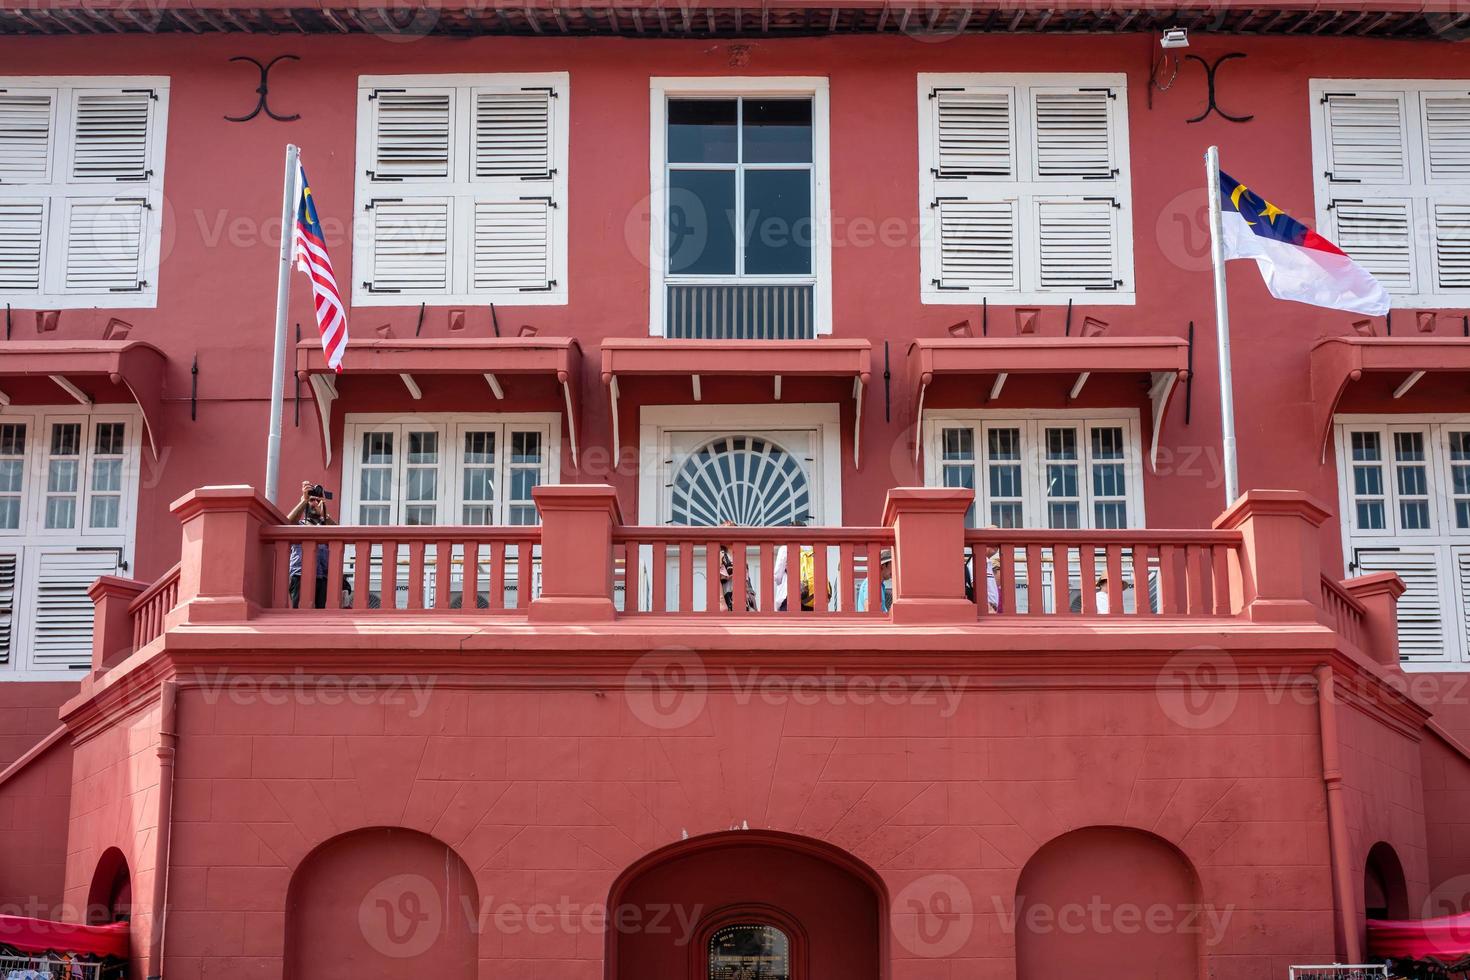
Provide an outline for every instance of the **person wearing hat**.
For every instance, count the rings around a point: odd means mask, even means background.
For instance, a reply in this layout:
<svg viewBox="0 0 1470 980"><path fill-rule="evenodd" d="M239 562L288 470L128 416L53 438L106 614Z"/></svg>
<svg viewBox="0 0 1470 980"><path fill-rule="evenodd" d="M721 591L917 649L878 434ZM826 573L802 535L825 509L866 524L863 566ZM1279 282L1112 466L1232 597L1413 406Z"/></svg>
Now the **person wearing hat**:
<svg viewBox="0 0 1470 980"><path fill-rule="evenodd" d="M337 523L330 517L326 503L333 495L319 484L303 481L301 487L301 498L286 516L288 523L300 525L333 525ZM289 583L288 590L291 607L296 609L299 605L301 580L303 569L302 550L300 542L291 544L289 558ZM315 575L314 608L326 608L328 552L328 546L324 543L318 543Z"/></svg>
<svg viewBox="0 0 1470 980"><path fill-rule="evenodd" d="M884 550L881 555L880 562L881 589L880 594L881 607L884 612L889 611L892 599L892 589L891 582L893 571L892 565L893 557L890 551ZM858 582L854 607L857 612L864 612L868 610L870 576L865 576Z"/></svg>

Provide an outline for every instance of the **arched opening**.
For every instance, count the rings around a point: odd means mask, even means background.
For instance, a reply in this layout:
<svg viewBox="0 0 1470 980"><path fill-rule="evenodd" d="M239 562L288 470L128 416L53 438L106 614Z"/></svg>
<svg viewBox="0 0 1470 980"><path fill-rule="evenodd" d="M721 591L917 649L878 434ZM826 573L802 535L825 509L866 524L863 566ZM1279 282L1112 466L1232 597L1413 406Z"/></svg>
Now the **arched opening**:
<svg viewBox="0 0 1470 980"><path fill-rule="evenodd" d="M1218 924L1200 904L1198 877L1185 856L1169 843L1151 833L1119 827L1090 827L1067 833L1047 843L1025 864L1018 882L1015 909L1017 980L1050 980L1065 976L1085 976L1093 980L1182 980L1201 977L1201 951Z"/></svg>
<svg viewBox="0 0 1470 980"><path fill-rule="evenodd" d="M477 975L477 932L478 894L471 872L454 850L434 838L410 829L377 827L351 832L325 842L303 860L292 876L287 895L284 976L287 980L458 980L473 980Z"/></svg>
<svg viewBox="0 0 1470 980"><path fill-rule="evenodd" d="M98 925L130 921L132 912L131 881L128 864L122 852L114 847L105 851L96 866L88 894L86 920L88 924Z"/></svg>
<svg viewBox="0 0 1470 980"><path fill-rule="evenodd" d="M607 955L609 980L643 980L734 980L753 976L766 980L819 980L828 976L850 980L879 980L886 941L886 896L878 876L858 860L823 842L776 832L738 831L688 839L649 854L621 875L610 892Z"/></svg>
<svg viewBox="0 0 1470 980"><path fill-rule="evenodd" d="M1364 878L1364 910L1366 919L1403 919L1408 917L1407 887L1402 866L1392 846L1381 840L1370 849L1365 863Z"/></svg>

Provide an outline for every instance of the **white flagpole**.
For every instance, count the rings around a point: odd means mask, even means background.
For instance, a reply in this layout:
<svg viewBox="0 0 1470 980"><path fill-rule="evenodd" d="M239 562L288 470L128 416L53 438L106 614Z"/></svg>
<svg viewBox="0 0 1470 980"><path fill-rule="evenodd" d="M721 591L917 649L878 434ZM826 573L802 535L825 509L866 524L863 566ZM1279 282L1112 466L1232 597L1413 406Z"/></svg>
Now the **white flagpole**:
<svg viewBox="0 0 1470 980"><path fill-rule="evenodd" d="M287 345L287 323L290 283L293 233L297 203L296 177L298 169L298 146L288 143L286 150L281 232L281 241L275 327L270 413L264 494L271 503L278 503L278 496L284 389L284 379Z"/></svg>
<svg viewBox="0 0 1470 980"><path fill-rule="evenodd" d="M1217 327L1223 446L1223 472L1227 507L1233 503L1239 494L1228 306L1222 226L1222 210L1219 153L1217 146L1209 146L1206 155L1207 183L1209 198L1211 245L1215 294L1215 307Z"/></svg>

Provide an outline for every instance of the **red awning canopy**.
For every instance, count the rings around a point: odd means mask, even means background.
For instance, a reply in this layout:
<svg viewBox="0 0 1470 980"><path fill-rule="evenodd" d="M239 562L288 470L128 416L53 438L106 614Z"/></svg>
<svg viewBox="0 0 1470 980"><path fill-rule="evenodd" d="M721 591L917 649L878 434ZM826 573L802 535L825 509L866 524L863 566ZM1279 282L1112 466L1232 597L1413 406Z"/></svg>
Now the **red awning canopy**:
<svg viewBox="0 0 1470 980"><path fill-rule="evenodd" d="M1456 959L1470 954L1470 912L1462 914L1418 921L1400 920L1367 920L1367 944L1369 955L1376 958L1422 958L1432 956L1442 960Z"/></svg>
<svg viewBox="0 0 1470 980"><path fill-rule="evenodd" d="M127 923L92 926L0 914L0 947L11 947L22 952L43 954L48 952L80 954L127 959L129 944L129 927Z"/></svg>
<svg viewBox="0 0 1470 980"><path fill-rule="evenodd" d="M620 456L619 414L620 377L689 377L695 401L702 400L701 377L767 377L772 379L772 401L781 401L783 378L851 378L855 410L854 439L854 466L860 461L862 410L865 389L871 378L871 344L865 340L839 340L829 339L790 341L742 340L671 340L660 338L605 339L601 346L601 376L610 393L613 425L614 459Z"/></svg>
<svg viewBox="0 0 1470 980"><path fill-rule="evenodd" d="M1177 383L1189 376L1189 342L1177 337L1032 337L1004 338L947 337L915 340L909 348L910 369L914 387L915 461L919 460L922 446L921 427L926 390L942 375L989 376L991 380L987 402L999 399L1009 375L1057 375L1067 380L1067 401L1077 397L1091 375L1129 373L1148 376L1153 422L1149 458L1155 465L1161 424Z"/></svg>
<svg viewBox="0 0 1470 980"><path fill-rule="evenodd" d="M134 401L141 410L150 450L156 459L162 438L163 413L162 406L167 357L157 348L142 341L12 341L0 342L0 409L11 404L51 404L59 396L86 405Z"/></svg>
<svg viewBox="0 0 1470 980"><path fill-rule="evenodd" d="M483 376L487 396L503 401L508 378L540 375L554 380L560 387L567 417L571 458L575 465L578 457L579 394L577 381L581 360L580 346L572 338L513 337L509 338L428 338L351 341L343 358L343 378L361 375L397 375L413 399L422 398L422 385L437 376ZM338 397L336 374L327 365L319 340L303 340L296 346L297 377L310 383L322 428L324 460L331 464L331 405Z"/></svg>
<svg viewBox="0 0 1470 980"><path fill-rule="evenodd" d="M1365 372L1395 372L1404 376L1392 397L1401 398L1428 372L1470 372L1470 337L1367 337L1353 336L1327 338L1317 342L1311 353L1311 375L1314 427L1319 437L1320 457L1324 463L1337 408L1349 384L1360 379Z"/></svg>

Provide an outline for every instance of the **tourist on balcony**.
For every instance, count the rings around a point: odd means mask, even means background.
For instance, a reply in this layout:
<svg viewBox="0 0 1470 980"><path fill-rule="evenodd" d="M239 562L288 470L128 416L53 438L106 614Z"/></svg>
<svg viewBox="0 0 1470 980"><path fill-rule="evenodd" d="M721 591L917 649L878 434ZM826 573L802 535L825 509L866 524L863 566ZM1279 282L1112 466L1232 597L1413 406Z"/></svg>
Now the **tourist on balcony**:
<svg viewBox="0 0 1470 980"><path fill-rule="evenodd" d="M729 547L722 544L720 548L720 571L722 606L723 611L733 611L734 603L734 565ZM757 607L756 596L748 565L747 566L745 588L745 612L755 611ZM737 527L734 521L726 519L718 526L725 527ZM737 543L736 547L745 548L744 543Z"/></svg>
<svg viewBox="0 0 1470 980"><path fill-rule="evenodd" d="M337 523L330 517L326 501L333 496L319 484L303 481L301 487L301 498L287 515L287 522L301 526L316 525L333 525ZM326 608L328 556L328 545L320 542L316 549L314 608ZM302 543L297 542L290 545L289 564L289 598L292 609L299 606L301 579L303 571Z"/></svg>
<svg viewBox="0 0 1470 980"><path fill-rule="evenodd" d="M988 611L992 613L1001 612L1001 597L997 577L1000 561L998 545L987 545L986 550L986 599ZM972 567L973 557L966 557L964 567L965 596L971 603L976 601L973 572ZM987 529L998 529L997 525L989 525Z"/></svg>
<svg viewBox="0 0 1470 980"><path fill-rule="evenodd" d="M788 560L788 545L782 544L776 550L773 561L773 595L774 608L778 611L786 611L789 589ZM813 610L815 601L814 584L814 556L810 548L799 547L799 598L802 610ZM804 527L806 522L800 519L791 521L787 526L795 528Z"/></svg>
<svg viewBox="0 0 1470 980"><path fill-rule="evenodd" d="M892 599L892 553L885 550L882 554L880 562L881 589L880 593L881 609L886 612L890 610ZM870 576L864 576L858 583L854 607L857 612L864 612L868 611Z"/></svg>

